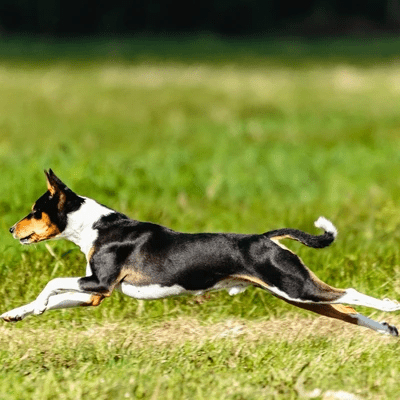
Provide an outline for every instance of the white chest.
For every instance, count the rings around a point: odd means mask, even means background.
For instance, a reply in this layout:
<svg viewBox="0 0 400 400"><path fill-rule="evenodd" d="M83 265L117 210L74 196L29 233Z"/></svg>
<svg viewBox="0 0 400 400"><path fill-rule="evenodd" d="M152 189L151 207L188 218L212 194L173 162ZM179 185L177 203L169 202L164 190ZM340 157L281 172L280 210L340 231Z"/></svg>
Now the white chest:
<svg viewBox="0 0 400 400"><path fill-rule="evenodd" d="M78 210L68 215L68 220L66 228L58 237L67 239L78 245L87 258L98 235L98 231L92 227L94 223L100 220L100 218L115 212L89 198L83 197L85 201Z"/></svg>

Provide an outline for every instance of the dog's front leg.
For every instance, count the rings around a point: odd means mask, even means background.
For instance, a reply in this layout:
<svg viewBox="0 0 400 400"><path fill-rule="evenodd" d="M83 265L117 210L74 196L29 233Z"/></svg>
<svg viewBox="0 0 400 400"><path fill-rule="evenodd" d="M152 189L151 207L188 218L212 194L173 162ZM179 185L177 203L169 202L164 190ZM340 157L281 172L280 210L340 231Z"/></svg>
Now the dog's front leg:
<svg viewBox="0 0 400 400"><path fill-rule="evenodd" d="M7 312L1 315L0 318L8 322L21 320L27 316L33 314L37 315L41 314L46 310L48 302L50 297L62 291L79 291L78 280L81 278L57 278L50 281L36 299L36 300L30 303Z"/></svg>
<svg viewBox="0 0 400 400"><path fill-rule="evenodd" d="M79 288L78 281L81 278L57 278L50 281L36 299L36 300L23 306L16 308L5 313L0 316L4 320L8 322L13 321L17 321L21 320L27 316L33 314L37 315L41 314L46 310L48 302L50 297L63 291L75 291L79 292Z"/></svg>
<svg viewBox="0 0 400 400"><path fill-rule="evenodd" d="M75 292L81 292L79 285L79 278L55 278L47 283L45 287L33 303L34 307L33 313L37 315L42 314L47 308L48 302L51 296L53 296L62 292L66 292L70 291Z"/></svg>
<svg viewBox="0 0 400 400"><path fill-rule="evenodd" d="M96 306L100 304L104 297L101 295L95 295L90 293L76 292L66 292L60 294L52 295L48 300L46 308L46 311L57 309L69 308L83 306ZM5 322L14 322L19 321L30 315L35 314L35 301L28 304L12 310L5 313L0 316Z"/></svg>

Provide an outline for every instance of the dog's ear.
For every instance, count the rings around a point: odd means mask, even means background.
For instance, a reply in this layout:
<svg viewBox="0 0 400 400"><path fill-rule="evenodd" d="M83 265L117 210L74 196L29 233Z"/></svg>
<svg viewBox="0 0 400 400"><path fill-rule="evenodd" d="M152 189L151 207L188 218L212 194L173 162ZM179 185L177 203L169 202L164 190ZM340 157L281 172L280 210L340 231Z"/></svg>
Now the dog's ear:
<svg viewBox="0 0 400 400"><path fill-rule="evenodd" d="M56 193L61 191L61 187L60 189L58 182L58 179L51 169L49 169L49 171L44 170L45 175L46 175L47 184L48 192L49 190L51 196L54 196Z"/></svg>
<svg viewBox="0 0 400 400"><path fill-rule="evenodd" d="M62 209L63 208L66 198L66 192L69 191L69 190L65 184L57 177L51 169L48 170L50 171L44 171L46 176L47 184L48 191L49 191L51 196L53 196L58 195L59 199L58 209Z"/></svg>

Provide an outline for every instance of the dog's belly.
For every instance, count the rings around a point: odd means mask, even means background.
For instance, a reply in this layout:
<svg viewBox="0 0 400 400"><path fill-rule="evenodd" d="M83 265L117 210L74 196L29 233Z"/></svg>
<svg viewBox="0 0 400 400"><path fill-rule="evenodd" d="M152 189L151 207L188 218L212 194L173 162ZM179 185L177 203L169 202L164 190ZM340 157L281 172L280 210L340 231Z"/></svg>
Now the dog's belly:
<svg viewBox="0 0 400 400"><path fill-rule="evenodd" d="M138 299L148 299L146 300L155 299L159 299L171 296L180 295L180 294L189 293L186 289L179 285L167 286L162 286L158 284L142 285L134 285L126 282L122 282L117 288L123 293L131 297Z"/></svg>
<svg viewBox="0 0 400 400"><path fill-rule="evenodd" d="M125 282L120 283L116 288L126 295L138 299L142 299L146 300L157 299L184 294L200 295L206 292L210 291L226 289L230 295L234 295L243 292L250 283L244 282L239 282L233 279L226 279L209 288L202 290L188 290L177 284L170 286L162 286L158 284L142 285L135 285Z"/></svg>

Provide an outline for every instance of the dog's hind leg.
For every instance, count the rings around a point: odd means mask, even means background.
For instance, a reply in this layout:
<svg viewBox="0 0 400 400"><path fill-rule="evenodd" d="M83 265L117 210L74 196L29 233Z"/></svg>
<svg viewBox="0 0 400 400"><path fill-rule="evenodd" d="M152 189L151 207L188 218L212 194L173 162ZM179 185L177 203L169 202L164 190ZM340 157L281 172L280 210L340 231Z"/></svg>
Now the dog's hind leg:
<svg viewBox="0 0 400 400"><path fill-rule="evenodd" d="M386 333L395 336L399 336L397 328L384 322L377 322L359 313L351 307L338 304L322 304L304 303L300 303L284 299L287 302L295 306L320 314L328 317L338 319L350 323L368 328L382 333Z"/></svg>
<svg viewBox="0 0 400 400"><path fill-rule="evenodd" d="M314 303L337 304L346 304L354 306L361 306L373 308L380 310L380 311L391 312L400 310L400 303L394 300L386 299L381 300L359 292L353 288L341 289L335 288L320 280L312 271L308 270L310 275L309 279L305 281L305 285L306 289L302 296L310 296L310 299L304 298L305 302L311 299ZM298 299L293 299L302 302L303 298Z"/></svg>
<svg viewBox="0 0 400 400"><path fill-rule="evenodd" d="M276 237L271 239L277 246L272 251L269 268L257 266L256 272L264 283L264 287L283 299L299 303L334 304L347 304L355 306L362 306L369 307L388 312L400 310L400 304L395 301L387 299L381 300L361 293L352 288L344 289L335 288L327 284L318 278L303 262L297 255L293 253L280 243Z"/></svg>
<svg viewBox="0 0 400 400"><path fill-rule="evenodd" d="M365 327L382 333L386 333L395 336L399 335L396 327L383 322L377 322L359 313L351 307L340 304L329 304L328 298L339 298L346 294L346 290L338 289L333 288L318 279L311 273L317 288L314 287L313 295L315 296L317 291L326 295L319 298L325 300L322 302L303 301L289 298L287 294L282 292L281 290L277 291L276 288L268 286L262 279L246 275L237 275L232 278L242 281L247 282L271 292L277 297L292 305L332 318L338 319L348 323ZM370 296L362 295L369 298ZM372 299L378 301L377 299L371 298Z"/></svg>

